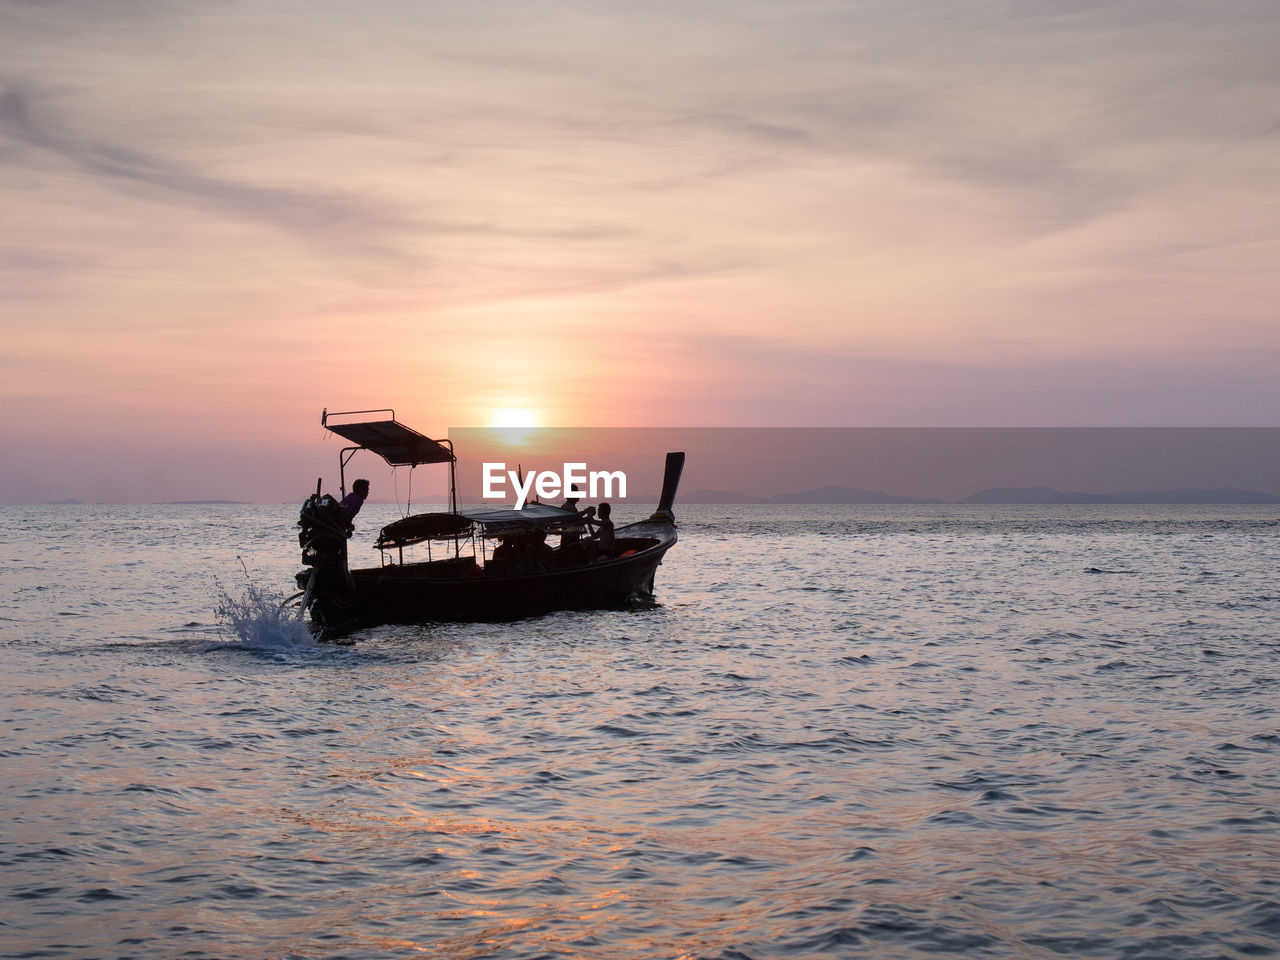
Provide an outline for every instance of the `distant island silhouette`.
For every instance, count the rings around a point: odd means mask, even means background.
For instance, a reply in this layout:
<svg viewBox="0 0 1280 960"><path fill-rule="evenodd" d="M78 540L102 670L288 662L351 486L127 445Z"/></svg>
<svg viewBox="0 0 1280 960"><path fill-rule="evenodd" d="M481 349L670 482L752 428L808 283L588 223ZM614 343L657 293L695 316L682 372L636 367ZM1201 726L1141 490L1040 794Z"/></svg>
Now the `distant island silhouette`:
<svg viewBox="0 0 1280 960"><path fill-rule="evenodd" d="M218 504L223 504L223 506L247 506L249 500L165 500L159 505L165 507L203 507L218 506Z"/></svg>
<svg viewBox="0 0 1280 960"><path fill-rule="evenodd" d="M956 503L972 504L1280 504L1280 497L1261 492L1228 488L1127 491L1107 494L1060 491L1048 486L993 488L974 493ZM939 504L947 501L896 496L884 492L834 485L804 491L778 494L770 497L759 497L734 491L701 489L679 499L682 503L697 504Z"/></svg>
<svg viewBox="0 0 1280 960"><path fill-rule="evenodd" d="M1047 486L1024 488L997 488L981 491L963 499L962 503L985 504L1280 504L1280 498L1267 493L1229 488L1127 491L1109 494L1062 492Z"/></svg>
<svg viewBox="0 0 1280 960"><path fill-rule="evenodd" d="M776 504L941 504L943 500L915 498L894 495L879 491L873 491L834 485L829 485L810 490L775 495L771 497L757 497L731 491L700 489L688 496L679 497L678 501L694 504L724 504L747 503Z"/></svg>

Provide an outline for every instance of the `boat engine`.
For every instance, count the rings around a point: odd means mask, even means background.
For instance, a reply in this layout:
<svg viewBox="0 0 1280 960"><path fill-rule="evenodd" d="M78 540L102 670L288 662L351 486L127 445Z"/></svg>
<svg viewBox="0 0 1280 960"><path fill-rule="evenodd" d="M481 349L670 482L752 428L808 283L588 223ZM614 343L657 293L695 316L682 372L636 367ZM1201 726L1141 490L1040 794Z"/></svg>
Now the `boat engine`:
<svg viewBox="0 0 1280 960"><path fill-rule="evenodd" d="M298 587L305 591L302 605L310 614L312 631L319 639L331 639L349 632L356 626L354 583L349 572L347 560L347 541L353 530L341 505L331 495L318 493L311 495L301 508L298 522L302 564L311 569L301 571L295 576Z"/></svg>

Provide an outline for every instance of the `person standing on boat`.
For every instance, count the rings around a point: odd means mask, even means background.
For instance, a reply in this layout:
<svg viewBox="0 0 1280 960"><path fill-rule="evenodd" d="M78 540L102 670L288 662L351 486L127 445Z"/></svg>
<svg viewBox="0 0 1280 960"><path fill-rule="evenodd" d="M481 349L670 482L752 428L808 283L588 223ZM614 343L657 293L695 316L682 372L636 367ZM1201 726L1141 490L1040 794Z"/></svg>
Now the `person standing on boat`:
<svg viewBox="0 0 1280 960"><path fill-rule="evenodd" d="M350 525L360 510L369 495L369 480L361 478L354 481L351 492L343 498L340 505L345 512L347 521Z"/></svg>
<svg viewBox="0 0 1280 960"><path fill-rule="evenodd" d="M593 543L595 548L593 559L607 559L612 557L615 551L615 542L614 525L611 519L611 507L609 503L603 502L596 508L594 521L588 517L587 521L594 529Z"/></svg>

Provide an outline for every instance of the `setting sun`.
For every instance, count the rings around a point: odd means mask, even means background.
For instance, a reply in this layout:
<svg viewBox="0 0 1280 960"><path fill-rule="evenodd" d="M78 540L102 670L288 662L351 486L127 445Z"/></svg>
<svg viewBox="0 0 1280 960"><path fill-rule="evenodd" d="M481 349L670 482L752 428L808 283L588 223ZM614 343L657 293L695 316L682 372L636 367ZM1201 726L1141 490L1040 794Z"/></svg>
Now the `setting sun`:
<svg viewBox="0 0 1280 960"><path fill-rule="evenodd" d="M526 428L530 429L539 427L539 419L536 412L527 408L512 407L493 409L490 418L490 426L500 428Z"/></svg>

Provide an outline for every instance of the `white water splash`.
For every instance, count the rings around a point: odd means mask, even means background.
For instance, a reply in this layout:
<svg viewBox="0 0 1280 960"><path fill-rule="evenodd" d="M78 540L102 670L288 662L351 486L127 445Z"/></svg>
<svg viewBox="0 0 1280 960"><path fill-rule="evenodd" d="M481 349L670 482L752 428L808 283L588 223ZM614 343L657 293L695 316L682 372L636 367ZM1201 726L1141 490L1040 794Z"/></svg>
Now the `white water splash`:
<svg viewBox="0 0 1280 960"><path fill-rule="evenodd" d="M214 612L225 631L249 647L267 648L312 645L314 641L305 621L300 618L297 607L282 607L285 596L250 583L242 587L240 597L235 597L219 584L219 596Z"/></svg>

